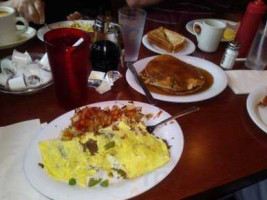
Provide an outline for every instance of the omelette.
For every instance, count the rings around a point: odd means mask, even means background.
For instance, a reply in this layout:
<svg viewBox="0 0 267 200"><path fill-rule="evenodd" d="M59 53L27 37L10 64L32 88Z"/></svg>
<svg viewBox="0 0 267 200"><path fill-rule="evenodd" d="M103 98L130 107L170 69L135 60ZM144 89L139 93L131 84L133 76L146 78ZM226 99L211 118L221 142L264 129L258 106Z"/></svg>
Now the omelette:
<svg viewBox="0 0 267 200"><path fill-rule="evenodd" d="M120 120L107 127L100 129L96 132L88 132L71 140L54 139L40 142L39 147L44 168L47 174L54 179L67 182L71 179L75 179L78 185L83 186L87 185L90 178L102 178L100 172L104 171L110 177L121 179L132 179L141 176L154 170L166 164L170 159L169 151L166 142L152 134L148 133L145 126L141 121L134 124L130 124L123 120Z"/></svg>

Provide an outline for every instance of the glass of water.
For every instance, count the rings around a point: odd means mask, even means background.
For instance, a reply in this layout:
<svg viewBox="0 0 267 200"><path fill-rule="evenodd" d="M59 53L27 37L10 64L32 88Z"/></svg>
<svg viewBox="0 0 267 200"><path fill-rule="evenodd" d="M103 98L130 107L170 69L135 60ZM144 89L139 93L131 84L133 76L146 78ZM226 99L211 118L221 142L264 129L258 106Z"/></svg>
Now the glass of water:
<svg viewBox="0 0 267 200"><path fill-rule="evenodd" d="M124 7L120 9L119 10L119 24L120 24L123 37L124 45L125 56L124 58L125 62L134 62L138 59L139 51L143 33L147 12L141 9L134 8Z"/></svg>
<svg viewBox="0 0 267 200"><path fill-rule="evenodd" d="M267 16L266 16L260 26L257 32L252 44L246 61L245 64L248 68L256 70L263 70L266 68L267 64Z"/></svg>

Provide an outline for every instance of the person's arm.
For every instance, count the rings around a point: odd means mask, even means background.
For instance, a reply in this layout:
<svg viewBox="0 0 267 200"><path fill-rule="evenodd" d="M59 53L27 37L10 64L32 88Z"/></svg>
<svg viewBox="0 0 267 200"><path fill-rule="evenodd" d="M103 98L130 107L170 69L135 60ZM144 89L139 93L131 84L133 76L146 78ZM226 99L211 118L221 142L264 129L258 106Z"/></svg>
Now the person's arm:
<svg viewBox="0 0 267 200"><path fill-rule="evenodd" d="M31 21L37 24L43 24L45 20L44 7L45 6L43 1L41 0L7 0L9 1L0 2L0 5L5 6L13 7L16 11L28 21L31 22Z"/></svg>
<svg viewBox="0 0 267 200"><path fill-rule="evenodd" d="M127 4L131 7L144 7L159 3L165 0L126 0Z"/></svg>

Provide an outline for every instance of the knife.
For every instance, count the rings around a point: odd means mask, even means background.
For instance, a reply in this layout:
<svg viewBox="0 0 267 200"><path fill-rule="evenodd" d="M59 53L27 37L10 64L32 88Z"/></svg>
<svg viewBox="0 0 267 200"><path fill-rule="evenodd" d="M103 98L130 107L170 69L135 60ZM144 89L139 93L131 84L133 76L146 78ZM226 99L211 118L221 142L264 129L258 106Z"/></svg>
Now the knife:
<svg viewBox="0 0 267 200"><path fill-rule="evenodd" d="M140 85L144 92L150 104L155 105L156 103L156 101L152 96L150 92L147 88L143 81L139 76L135 68L132 63L128 62L127 65L128 68L134 76L138 84Z"/></svg>

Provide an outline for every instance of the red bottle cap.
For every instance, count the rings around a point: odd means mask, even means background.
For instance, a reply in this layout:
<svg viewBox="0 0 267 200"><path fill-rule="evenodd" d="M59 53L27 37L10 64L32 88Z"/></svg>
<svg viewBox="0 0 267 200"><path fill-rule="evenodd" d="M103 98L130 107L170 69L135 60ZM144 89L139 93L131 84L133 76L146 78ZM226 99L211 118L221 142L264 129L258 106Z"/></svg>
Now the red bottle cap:
<svg viewBox="0 0 267 200"><path fill-rule="evenodd" d="M256 13L260 13L264 14L267 10L267 6L265 4L262 0L255 0L254 2L250 2L248 8L249 11L252 12Z"/></svg>

